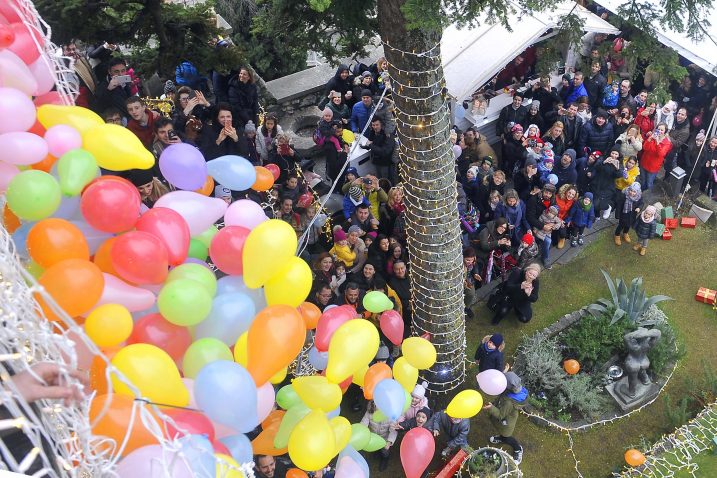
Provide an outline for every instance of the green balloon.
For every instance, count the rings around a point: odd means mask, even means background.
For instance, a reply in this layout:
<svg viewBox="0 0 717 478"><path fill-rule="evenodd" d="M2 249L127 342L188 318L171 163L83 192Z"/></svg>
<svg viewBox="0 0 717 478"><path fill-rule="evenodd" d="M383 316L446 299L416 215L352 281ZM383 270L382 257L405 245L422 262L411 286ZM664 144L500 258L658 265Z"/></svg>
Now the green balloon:
<svg viewBox="0 0 717 478"><path fill-rule="evenodd" d="M374 421L379 423L388 420L388 418L382 411L377 409L373 414L373 419Z"/></svg>
<svg viewBox="0 0 717 478"><path fill-rule="evenodd" d="M296 392L291 384L283 386L277 393L276 396L276 401L279 406L285 410L287 410L296 405L302 402L300 398Z"/></svg>
<svg viewBox="0 0 717 478"><path fill-rule="evenodd" d="M190 326L198 324L208 316L211 310L212 304L212 297L203 285L193 280L182 278L165 284L159 294L157 301L159 310L162 316L168 321L176 325L183 326Z"/></svg>
<svg viewBox="0 0 717 478"><path fill-rule="evenodd" d="M228 346L218 339L212 338L203 338L192 343L186 351L183 360L183 368L184 376L193 379L197 376L202 368L210 362L221 360L234 361L233 356Z"/></svg>
<svg viewBox="0 0 717 478"><path fill-rule="evenodd" d="M383 292L377 291L370 291L364 296L363 300L363 304L364 308L370 312L375 313L380 313L384 311L393 309L393 303Z"/></svg>
<svg viewBox="0 0 717 478"><path fill-rule="evenodd" d="M208 249L210 245L213 238L218 232L218 229L214 224L207 229L198 235L193 237L193 239L196 239L202 243L203 243Z"/></svg>
<svg viewBox="0 0 717 478"><path fill-rule="evenodd" d="M57 163L57 171L59 178L59 182L62 193L71 196L79 195L84 187L96 177L100 172L95 159L93 155L84 149L74 149L61 156Z"/></svg>
<svg viewBox="0 0 717 478"><path fill-rule="evenodd" d="M288 445L289 437L295 427L311 410L302 403L299 403L288 409L282 419L274 440L274 447L278 449L284 448Z"/></svg>
<svg viewBox="0 0 717 478"><path fill-rule="evenodd" d="M199 264L188 263L186 264L182 264L176 267L169 272L166 282L168 283L178 279L190 279L200 283L205 287L212 297L215 296L217 288L217 280L215 274L206 267Z"/></svg>
<svg viewBox="0 0 717 478"><path fill-rule="evenodd" d="M367 426L360 424L352 424L352 432L351 437L349 443L350 446L357 450L361 450L368 445L371 435L371 433Z"/></svg>
<svg viewBox="0 0 717 478"><path fill-rule="evenodd" d="M411 405L412 399L411 395L408 392L404 391L405 395L405 400L404 405L402 410L404 414L405 413Z"/></svg>
<svg viewBox="0 0 717 478"><path fill-rule="evenodd" d="M188 252L188 257L195 258L206 262L208 255L208 247L203 244L200 240L192 238L190 241Z"/></svg>
<svg viewBox="0 0 717 478"><path fill-rule="evenodd" d="M48 217L56 211L61 201L61 192L60 187L55 178L46 172L38 170L25 170L14 176L7 187L6 196L8 207L18 218L29 221L37 221Z"/></svg>
<svg viewBox="0 0 717 478"><path fill-rule="evenodd" d="M380 449L384 448L386 444L386 440L380 436L374 433L371 433L368 443L362 450L370 452L381 450Z"/></svg>

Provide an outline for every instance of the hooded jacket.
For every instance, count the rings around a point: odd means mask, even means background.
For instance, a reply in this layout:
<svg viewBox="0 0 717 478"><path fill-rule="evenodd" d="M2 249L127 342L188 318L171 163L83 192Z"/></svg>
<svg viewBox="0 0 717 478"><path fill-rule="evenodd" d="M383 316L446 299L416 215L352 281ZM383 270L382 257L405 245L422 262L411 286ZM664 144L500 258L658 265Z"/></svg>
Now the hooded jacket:
<svg viewBox="0 0 717 478"><path fill-rule="evenodd" d="M353 79L350 74L345 80L341 79L340 75L342 71L350 71L349 66L345 64L341 64L337 69L334 76L327 82L326 87L326 96L332 91L336 91L341 93L342 97L344 97L345 93L352 90Z"/></svg>
<svg viewBox="0 0 717 478"><path fill-rule="evenodd" d="M444 410L434 414L428 421L425 426L426 429L433 431L437 430L448 439L447 446L453 448L461 447L468 444L467 438L470 430L470 423L469 419L462 419L457 423L453 423Z"/></svg>
<svg viewBox="0 0 717 478"><path fill-rule="evenodd" d="M639 169L639 165L637 163L633 168L629 169L625 169L626 159L623 163L623 170L624 172L622 177L618 177L615 181L616 188L621 191L628 187L635 182L640 173Z"/></svg>
<svg viewBox="0 0 717 478"><path fill-rule="evenodd" d="M636 156L642 151L643 145L643 139L639 134L630 141L628 139L627 132L624 132L617 138L616 143L620 148L620 153L622 157Z"/></svg>
<svg viewBox="0 0 717 478"><path fill-rule="evenodd" d="M598 162L595 171L595 175L592 181L591 181L589 189L599 198L611 198L616 188L615 184L615 180L623 176L622 164L617 168L611 163L607 163L603 160Z"/></svg>
<svg viewBox="0 0 717 478"><path fill-rule="evenodd" d="M587 211L583 208L583 198L581 198L574 203L565 221L572 223L576 226L581 227L591 228L595 218L593 195L591 192L586 192L584 195L585 198L589 198L591 202L590 207Z"/></svg>
<svg viewBox="0 0 717 478"><path fill-rule="evenodd" d="M672 144L667 136L659 143L651 136L643 142L643 154L640 163L645 170L651 173L657 173L663 165L665 158L672 148Z"/></svg>
<svg viewBox="0 0 717 478"><path fill-rule="evenodd" d="M558 188L565 184L576 184L578 175L576 167L576 152L572 149L568 149L562 154L568 156L572 159L566 168L562 164L562 156L560 159L556 158L555 164L552 173L558 177L558 182L556 186Z"/></svg>
<svg viewBox="0 0 717 478"><path fill-rule="evenodd" d="M528 390L524 387L518 392L506 391L488 411L491 422L498 432L500 436L509 437L513 435L519 412L528 403Z"/></svg>
<svg viewBox="0 0 717 478"><path fill-rule="evenodd" d="M586 146L592 151L598 150L603 152L609 150L614 143L613 125L608 120L602 126L598 126L596 122L598 115L595 116L590 123L584 125L580 133L577 151L583 151Z"/></svg>
<svg viewBox="0 0 717 478"><path fill-rule="evenodd" d="M526 205L520 198L514 207L508 206L505 202L501 202L496 209L496 217L504 217L508 220L509 224L515 226L512 232L512 236L520 239L524 233L531 229L527 221L526 216Z"/></svg>
<svg viewBox="0 0 717 478"><path fill-rule="evenodd" d="M597 161L591 164L589 162L589 157L583 157L578 159L576 168L578 175L577 183L578 191L582 194L589 190L590 183L594 177L597 165Z"/></svg>
<svg viewBox="0 0 717 478"><path fill-rule="evenodd" d="M237 74L228 81L228 99L232 109L233 118L236 125L245 125L249 120L253 121L255 125L259 124L258 119L259 107L257 86L252 83L244 83L239 80Z"/></svg>
<svg viewBox="0 0 717 478"><path fill-rule="evenodd" d="M510 239L510 230L507 226L503 234L498 233L495 221L491 221L486 224L486 227L481 230L479 234L479 250L476 251L476 255L483 260L487 259L491 251L504 247L498 244L498 240L506 238Z"/></svg>

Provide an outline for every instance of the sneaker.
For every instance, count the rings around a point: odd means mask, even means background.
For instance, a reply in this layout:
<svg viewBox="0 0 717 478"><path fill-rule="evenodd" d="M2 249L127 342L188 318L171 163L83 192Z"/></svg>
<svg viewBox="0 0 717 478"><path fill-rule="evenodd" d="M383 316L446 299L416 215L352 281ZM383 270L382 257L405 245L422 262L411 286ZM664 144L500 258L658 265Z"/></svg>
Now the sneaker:
<svg viewBox="0 0 717 478"><path fill-rule="evenodd" d="M552 263L548 263L547 261L543 261L543 266L545 270L551 270L553 267Z"/></svg>
<svg viewBox="0 0 717 478"><path fill-rule="evenodd" d="M584 245L584 241L583 236L579 236L577 241L579 245Z"/></svg>
<svg viewBox="0 0 717 478"><path fill-rule="evenodd" d="M492 444L498 444L502 443L499 436L490 436L489 438L489 442Z"/></svg>
<svg viewBox="0 0 717 478"><path fill-rule="evenodd" d="M607 209L603 212L602 217L603 219L607 219L609 218L612 211L612 208L610 204Z"/></svg>
<svg viewBox="0 0 717 478"><path fill-rule="evenodd" d="M513 458L518 465L522 462L523 454L523 450L522 448L513 452Z"/></svg>
<svg viewBox="0 0 717 478"><path fill-rule="evenodd" d="M578 246L578 242L576 238L572 238L570 243L571 247L576 247Z"/></svg>

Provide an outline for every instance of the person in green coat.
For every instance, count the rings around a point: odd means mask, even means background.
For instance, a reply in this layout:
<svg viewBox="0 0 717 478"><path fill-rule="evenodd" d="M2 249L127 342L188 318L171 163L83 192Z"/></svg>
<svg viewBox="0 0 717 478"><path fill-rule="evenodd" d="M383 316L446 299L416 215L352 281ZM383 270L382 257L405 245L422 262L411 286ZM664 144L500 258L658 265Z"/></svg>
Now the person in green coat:
<svg viewBox="0 0 717 478"><path fill-rule="evenodd" d="M522 386L522 382L519 376L513 372L505 373L507 381L507 387L504 393L500 396L495 404L489 403L483 407L488 411L491 423L500 434L489 437L490 444L499 444L504 443L510 445L513 449L513 457L517 464L522 462L523 448L513 436L519 412L527 403L528 395L528 390Z"/></svg>

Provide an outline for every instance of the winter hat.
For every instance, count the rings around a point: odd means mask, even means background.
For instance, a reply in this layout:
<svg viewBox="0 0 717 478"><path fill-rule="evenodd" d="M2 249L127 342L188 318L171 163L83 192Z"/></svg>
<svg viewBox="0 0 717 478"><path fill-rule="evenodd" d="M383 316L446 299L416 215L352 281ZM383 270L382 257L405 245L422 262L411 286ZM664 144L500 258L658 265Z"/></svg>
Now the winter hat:
<svg viewBox="0 0 717 478"><path fill-rule="evenodd" d="M549 142L544 142L543 146L543 150L546 151L552 151L553 149L553 144Z"/></svg>
<svg viewBox="0 0 717 478"><path fill-rule="evenodd" d="M368 89L363 89L361 93L361 97L363 97L367 96L372 97L372 94L370 90Z"/></svg>
<svg viewBox="0 0 717 478"><path fill-rule="evenodd" d="M224 198L231 197L231 190L221 185L217 185L215 188L214 192L214 196L217 198Z"/></svg>
<svg viewBox="0 0 717 478"><path fill-rule="evenodd" d="M669 111L669 113L673 113L675 112L677 108L677 104L675 101L671 100L664 105L663 109L667 108Z"/></svg>
<svg viewBox="0 0 717 478"><path fill-rule="evenodd" d="M468 172L472 173L474 177L477 177L478 175L479 168L476 166L472 166L468 168Z"/></svg>
<svg viewBox="0 0 717 478"><path fill-rule="evenodd" d="M534 238L532 234L529 234L527 233L522 236L521 241L524 242L530 246L531 245L534 243Z"/></svg>
<svg viewBox="0 0 717 478"><path fill-rule="evenodd" d="M595 115L595 117L601 117L606 120L608 119L608 115L606 111L602 109L598 109Z"/></svg>
<svg viewBox="0 0 717 478"><path fill-rule="evenodd" d="M153 174L151 170L143 169L133 169L126 172L124 176L137 187L153 182Z"/></svg>
<svg viewBox="0 0 717 478"><path fill-rule="evenodd" d="M539 109L540 105L540 101L537 100L533 100L530 105L531 110L532 108Z"/></svg>
<svg viewBox="0 0 717 478"><path fill-rule="evenodd" d="M359 186L351 186L349 190L349 196L354 205L358 205L362 203L363 197L363 192Z"/></svg>
<svg viewBox="0 0 717 478"><path fill-rule="evenodd" d="M484 163L486 162L490 164L492 166L494 161L492 157L488 155L489 156L484 156L482 160Z"/></svg>
<svg viewBox="0 0 717 478"><path fill-rule="evenodd" d="M424 407L422 408L416 412L416 414L421 413L425 414L427 418L430 418L432 414L432 412L429 407Z"/></svg>
<svg viewBox="0 0 717 478"><path fill-rule="evenodd" d="M548 182L543 185L543 191L546 191L555 193L556 191L556 186L553 184L549 182Z"/></svg>
<svg viewBox="0 0 717 478"><path fill-rule="evenodd" d="M511 132L515 133L518 132L523 132L523 128L522 125L518 124L514 124L511 129Z"/></svg>
<svg viewBox="0 0 717 478"><path fill-rule="evenodd" d="M507 389L513 392L519 392L522 388L522 382L519 376L513 372L506 372L505 375L507 382Z"/></svg>
<svg viewBox="0 0 717 478"><path fill-rule="evenodd" d="M337 242L348 239L347 238L347 236L345 232L341 229L337 229L334 233L334 241Z"/></svg>
<svg viewBox="0 0 717 478"><path fill-rule="evenodd" d="M572 79L571 75L567 73L562 76L562 80L571 81Z"/></svg>
<svg viewBox="0 0 717 478"><path fill-rule="evenodd" d="M330 118L333 118L334 113L333 112L329 107L325 107L322 112L322 115L330 115Z"/></svg>
<svg viewBox="0 0 717 478"><path fill-rule="evenodd" d="M639 182L634 182L627 188L625 188L625 193L626 195L631 191L635 193L637 197L632 201L638 201L641 197L642 193L641 186Z"/></svg>
<svg viewBox="0 0 717 478"><path fill-rule="evenodd" d="M527 137L529 132L533 129L536 131L536 136L539 137L540 135L540 130L536 124L530 124L526 130L525 129L524 137Z"/></svg>
<svg viewBox="0 0 717 478"><path fill-rule="evenodd" d="M573 149L568 149L562 154L570 156L571 160L574 161L575 161L576 157L576 151Z"/></svg>
<svg viewBox="0 0 717 478"><path fill-rule="evenodd" d="M367 235L368 236L372 238L374 240L376 239L378 234L377 233L376 231L370 231L372 232L368 232ZM352 227L354 227L353 225Z"/></svg>
<svg viewBox="0 0 717 478"><path fill-rule="evenodd" d="M656 213L656 208L652 205L648 205L643 211L641 215L642 220L647 222L646 213L651 212L653 216L653 220Z"/></svg>
<svg viewBox="0 0 717 478"><path fill-rule="evenodd" d="M500 333L496 333L491 336L490 340L496 347L500 347L500 345L502 345L504 340L503 337Z"/></svg>
<svg viewBox="0 0 717 478"><path fill-rule="evenodd" d="M533 158L527 158L525 162L525 167L527 168L528 166L537 167L537 161Z"/></svg>
<svg viewBox="0 0 717 478"><path fill-rule="evenodd" d="M365 71L361 74L362 79L363 77L367 77L372 76L372 75L370 71L367 70Z"/></svg>
<svg viewBox="0 0 717 478"><path fill-rule="evenodd" d="M244 132L247 133L256 133L256 127L253 121L249 120L246 124L244 128Z"/></svg>
<svg viewBox="0 0 717 478"><path fill-rule="evenodd" d="M173 80L167 80L164 85L164 86L163 90L165 95L168 95L172 93L176 93L176 85L171 81Z"/></svg>
<svg viewBox="0 0 717 478"><path fill-rule="evenodd" d="M557 215L559 213L559 209L557 206L553 205L549 207L548 210L549 213Z"/></svg>
<svg viewBox="0 0 717 478"><path fill-rule="evenodd" d="M704 142L706 138L705 132L704 128L703 130L702 128L696 136L695 140L697 141Z"/></svg>
<svg viewBox="0 0 717 478"><path fill-rule="evenodd" d="M546 150L548 151L543 151L542 157L542 161L545 163L554 163L555 159L553 150Z"/></svg>
<svg viewBox="0 0 717 478"><path fill-rule="evenodd" d="M361 235L363 231L361 227L357 225L351 225L348 230L348 234L355 233L359 233L357 234Z"/></svg>
<svg viewBox="0 0 717 478"><path fill-rule="evenodd" d="M386 360L388 359L390 355L388 347L384 345L381 345L378 349L377 353L375 357L376 360Z"/></svg>
<svg viewBox="0 0 717 478"><path fill-rule="evenodd" d="M411 396L417 398L421 398L421 399L425 397L426 390L428 383L425 381L420 384L416 384L411 394Z"/></svg>
<svg viewBox="0 0 717 478"><path fill-rule="evenodd" d="M353 174L357 179L359 176L359 172L358 174L357 168L353 167L350 167L346 168L344 175Z"/></svg>
<svg viewBox="0 0 717 478"><path fill-rule="evenodd" d="M598 150L596 150L590 153L591 154L597 159L600 159L602 157L602 153Z"/></svg>
<svg viewBox="0 0 717 478"><path fill-rule="evenodd" d="M554 174L549 174L547 178L548 181L551 185L556 186L559 181L559 178Z"/></svg>

